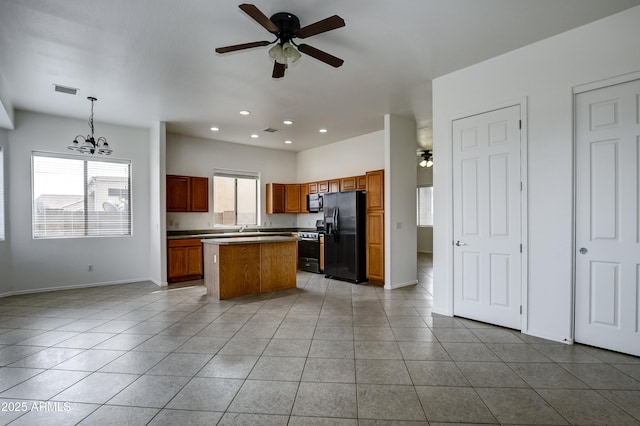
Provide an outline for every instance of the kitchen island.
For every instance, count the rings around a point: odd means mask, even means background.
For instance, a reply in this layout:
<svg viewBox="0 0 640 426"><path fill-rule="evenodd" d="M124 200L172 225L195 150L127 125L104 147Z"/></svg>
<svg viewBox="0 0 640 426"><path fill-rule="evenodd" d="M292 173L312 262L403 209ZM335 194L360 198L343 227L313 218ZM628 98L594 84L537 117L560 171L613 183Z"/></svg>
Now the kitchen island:
<svg viewBox="0 0 640 426"><path fill-rule="evenodd" d="M206 239L202 240L204 251L204 278L208 296L222 300L237 297L296 287L297 251L297 244L298 238L293 236L248 236L244 237Z"/></svg>

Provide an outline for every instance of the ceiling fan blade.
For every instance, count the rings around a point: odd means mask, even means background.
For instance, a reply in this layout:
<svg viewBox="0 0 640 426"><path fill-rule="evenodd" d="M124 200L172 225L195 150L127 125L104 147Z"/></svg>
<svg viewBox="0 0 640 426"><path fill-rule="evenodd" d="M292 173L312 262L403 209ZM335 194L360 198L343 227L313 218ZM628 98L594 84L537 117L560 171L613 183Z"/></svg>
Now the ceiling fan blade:
<svg viewBox="0 0 640 426"><path fill-rule="evenodd" d="M272 76L274 78L281 78L284 76L287 65L278 63L279 62L274 62L274 66Z"/></svg>
<svg viewBox="0 0 640 426"><path fill-rule="evenodd" d="M217 48L214 50L218 53L226 53L241 50L257 47L266 46L272 43L268 41L256 41L258 42L253 42Z"/></svg>
<svg viewBox="0 0 640 426"><path fill-rule="evenodd" d="M306 44L301 44L297 46L299 51L313 57L334 67L340 67L344 62L343 60Z"/></svg>
<svg viewBox="0 0 640 426"><path fill-rule="evenodd" d="M299 29L297 32L297 37L302 39L318 34L325 32L345 26L345 23L343 19L337 15L335 15L330 17Z"/></svg>
<svg viewBox="0 0 640 426"><path fill-rule="evenodd" d="M275 33L279 32L279 28L265 15L253 4L242 4L238 6L253 19L271 33Z"/></svg>

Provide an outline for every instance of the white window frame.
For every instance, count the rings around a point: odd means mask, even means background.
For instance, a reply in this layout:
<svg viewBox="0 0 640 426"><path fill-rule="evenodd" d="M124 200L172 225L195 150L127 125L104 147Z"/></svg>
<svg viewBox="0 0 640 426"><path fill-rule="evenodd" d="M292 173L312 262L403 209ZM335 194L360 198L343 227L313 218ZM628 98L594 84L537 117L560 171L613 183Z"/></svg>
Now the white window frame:
<svg viewBox="0 0 640 426"><path fill-rule="evenodd" d="M129 237L133 235L133 209L132 202L133 198L132 177L133 174L131 161L127 160L99 157L74 155L39 151L32 151L31 160L31 197L32 209L31 220L32 240L39 240L66 239L100 238L116 238ZM88 184L85 179L83 183L83 200L85 204L84 227L84 235L62 235L40 236L35 236L35 211L36 207L35 202L35 174L34 157L43 157L65 159L83 161L86 169L86 162L99 162L123 164L128 165L128 204L129 222L128 233L118 234L104 234L94 233L90 234L87 225L87 213L86 208L88 189Z"/></svg>
<svg viewBox="0 0 640 426"><path fill-rule="evenodd" d="M215 178L220 177L248 179L252 179L256 180L256 222L255 226L259 226L261 220L260 195L260 172L225 169L214 169L212 180L212 191L215 191ZM234 203L234 208L235 216L233 225L218 224L215 220L215 214L216 210L215 201L215 193L212 194L213 202L213 223L215 228L234 227L241 226L237 224L238 209L237 208L237 180L236 182L235 196Z"/></svg>
<svg viewBox="0 0 640 426"><path fill-rule="evenodd" d="M417 215L416 219L417 227L433 227L433 223L424 225L420 223L420 189L423 188L431 188L432 217L433 219L433 199L434 201L433 192L433 185L421 185L416 188L416 197Z"/></svg>

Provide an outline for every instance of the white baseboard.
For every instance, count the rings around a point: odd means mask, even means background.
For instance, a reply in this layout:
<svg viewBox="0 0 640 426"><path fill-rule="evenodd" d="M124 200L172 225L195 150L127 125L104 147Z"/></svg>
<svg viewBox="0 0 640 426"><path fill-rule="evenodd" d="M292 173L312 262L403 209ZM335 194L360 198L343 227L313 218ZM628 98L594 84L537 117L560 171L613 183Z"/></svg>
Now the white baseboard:
<svg viewBox="0 0 640 426"><path fill-rule="evenodd" d="M164 287L168 286L168 282L164 282L149 278L151 279L148 280L160 287Z"/></svg>
<svg viewBox="0 0 640 426"><path fill-rule="evenodd" d="M37 289L17 290L0 294L0 298L3 297L18 295L48 292L53 291L74 289L105 286L113 285L128 284L142 282L146 281L153 282L148 278L138 278L140 279L122 280L105 282L80 284L73 285L42 288Z"/></svg>
<svg viewBox="0 0 640 426"><path fill-rule="evenodd" d="M385 290L391 290L417 284L418 282L417 280L413 280L408 282L403 283L389 284L385 284L384 287Z"/></svg>

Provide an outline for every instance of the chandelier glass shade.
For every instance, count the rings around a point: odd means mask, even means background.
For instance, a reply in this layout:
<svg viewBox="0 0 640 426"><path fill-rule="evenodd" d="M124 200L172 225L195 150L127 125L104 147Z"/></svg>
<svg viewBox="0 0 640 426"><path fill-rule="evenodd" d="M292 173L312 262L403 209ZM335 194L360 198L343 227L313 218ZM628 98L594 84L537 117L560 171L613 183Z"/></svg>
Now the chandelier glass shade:
<svg viewBox="0 0 640 426"><path fill-rule="evenodd" d="M97 153L103 155L111 155L113 151L110 148L106 138L102 137L95 138L94 133L94 103L98 99L94 97L88 97L87 99L91 101L91 112L89 121L90 135L84 136L80 135L76 136L71 145L67 147L70 150L78 151L83 154L93 154Z"/></svg>
<svg viewBox="0 0 640 426"><path fill-rule="evenodd" d="M281 44L275 44L269 51L269 56L278 63L283 65L287 65L289 61L293 63L297 62L301 57L301 55L291 42L285 42Z"/></svg>

